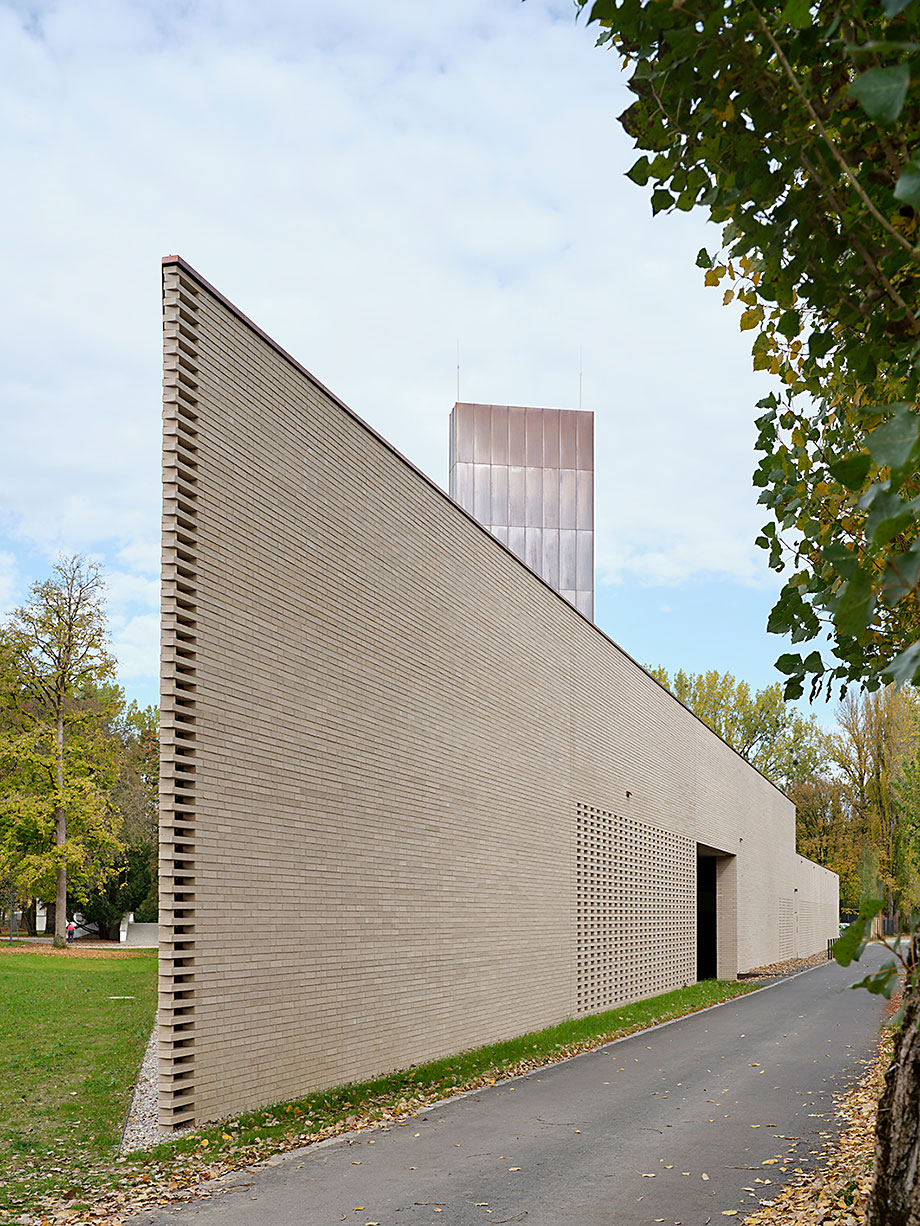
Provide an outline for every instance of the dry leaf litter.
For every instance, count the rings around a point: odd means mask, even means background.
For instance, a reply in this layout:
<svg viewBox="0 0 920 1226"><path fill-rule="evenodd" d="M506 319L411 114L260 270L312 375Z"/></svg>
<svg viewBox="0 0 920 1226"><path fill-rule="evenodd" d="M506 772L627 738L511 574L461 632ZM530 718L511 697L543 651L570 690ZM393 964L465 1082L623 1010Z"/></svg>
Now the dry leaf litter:
<svg viewBox="0 0 920 1226"><path fill-rule="evenodd" d="M374 1112L351 1115L341 1122L312 1131L306 1118L301 1132L272 1140L246 1144L215 1160L210 1160L205 1139L194 1153L173 1160L167 1169L151 1163L144 1172L127 1172L123 1187L100 1193L91 1207L72 1208L59 1202L46 1202L32 1215L17 1215L23 1226L121 1226L127 1218L142 1211L210 1197L223 1192L222 1177L242 1169L252 1169L271 1164L273 1158L343 1134L408 1125L409 1120L443 1099L443 1095L420 1093L383 1104ZM858 1085L838 1098L837 1116L848 1123L843 1133L820 1157L820 1167L788 1184L742 1221L757 1226L863 1226L871 1173L875 1113L889 1056L885 1038ZM154 1116L157 1090L156 1028L154 1028L127 1121L122 1152L163 1140ZM449 1096L459 1096L533 1071L603 1045L604 1040L589 1040L561 1049L554 1057L520 1061L494 1078L484 1074ZM750 976L766 979L792 973L826 959L824 954L758 968Z"/></svg>

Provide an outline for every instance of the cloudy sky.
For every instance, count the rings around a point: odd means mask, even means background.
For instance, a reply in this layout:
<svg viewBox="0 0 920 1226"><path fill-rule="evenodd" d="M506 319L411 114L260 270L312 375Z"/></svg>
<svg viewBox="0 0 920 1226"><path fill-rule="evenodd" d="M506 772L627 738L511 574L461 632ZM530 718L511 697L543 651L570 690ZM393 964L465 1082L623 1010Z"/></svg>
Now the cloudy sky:
<svg viewBox="0 0 920 1226"><path fill-rule="evenodd" d="M615 119L629 101L613 54L600 49L568 0L336 0L0 0L0 138L6 187L0 202L4 248L0 374L0 615L16 605L61 552L97 556L107 568L112 631L126 692L145 704L156 700L159 519L160 256L178 252L426 473L447 485L447 417L456 395L458 343L462 400L578 408L580 367L583 407L597 414L597 623L643 664L728 669L757 686L768 684L783 643L763 632L775 584L752 540L764 519L751 485L754 403L769 387L750 371L749 340L694 266L696 251L717 237L696 214L651 218L647 192L623 178L635 156Z"/></svg>

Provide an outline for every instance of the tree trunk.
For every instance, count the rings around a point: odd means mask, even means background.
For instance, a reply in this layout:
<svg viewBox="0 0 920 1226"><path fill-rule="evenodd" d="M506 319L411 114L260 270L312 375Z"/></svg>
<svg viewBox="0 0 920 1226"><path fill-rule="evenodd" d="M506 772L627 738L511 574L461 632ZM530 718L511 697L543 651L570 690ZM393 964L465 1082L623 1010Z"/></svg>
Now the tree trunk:
<svg viewBox="0 0 920 1226"><path fill-rule="evenodd" d="M45 935L53 934L55 927L56 902L45 902Z"/></svg>
<svg viewBox="0 0 920 1226"><path fill-rule="evenodd" d="M892 1061L885 1076L885 1086L879 1106L876 1129L874 1178L867 1208L866 1226L920 1226L920 1172L917 1167L920 1143L920 997L916 988L907 993L902 1025L896 1036Z"/></svg>
<svg viewBox="0 0 920 1226"><path fill-rule="evenodd" d="M66 930L67 874L66 865L63 861L57 869L54 941L55 946L66 946ZM57 716L57 781L59 800L63 798L64 722L63 717L63 706L59 705ZM66 840L66 816L63 804L59 803L55 809L55 845L62 848Z"/></svg>

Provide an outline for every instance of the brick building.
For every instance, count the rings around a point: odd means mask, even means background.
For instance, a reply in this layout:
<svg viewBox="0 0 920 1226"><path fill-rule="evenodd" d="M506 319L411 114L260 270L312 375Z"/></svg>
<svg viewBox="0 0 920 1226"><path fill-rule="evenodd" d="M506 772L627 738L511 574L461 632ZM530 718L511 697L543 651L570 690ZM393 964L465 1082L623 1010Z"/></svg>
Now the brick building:
<svg viewBox="0 0 920 1226"><path fill-rule="evenodd" d="M837 877L796 855L793 805L536 573L403 458L177 256L164 259L164 421L160 1049L161 1121L166 1127L208 1119L418 1062L685 984L713 971L728 978L749 967L816 950L837 930Z"/></svg>

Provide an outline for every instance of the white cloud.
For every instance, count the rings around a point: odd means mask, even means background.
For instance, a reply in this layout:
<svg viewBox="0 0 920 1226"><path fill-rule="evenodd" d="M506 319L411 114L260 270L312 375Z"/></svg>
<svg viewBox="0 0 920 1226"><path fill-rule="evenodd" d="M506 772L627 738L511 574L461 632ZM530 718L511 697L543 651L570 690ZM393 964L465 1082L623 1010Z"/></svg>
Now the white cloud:
<svg viewBox="0 0 920 1226"><path fill-rule="evenodd" d="M749 369L748 345L692 264L697 249L714 238L696 216L651 219L646 194L623 178L633 156L614 119L627 100L613 55L595 49L593 32L575 23L570 5L539 0L393 0L383 7L350 0L329 7L314 0L206 0L194 5L158 0L38 0L0 9L0 137L7 190L0 208L8 245L0 356L3 446L0 458L0 544L10 553L97 552L107 560L118 617L137 617L139 639L120 637L129 667L156 669L156 652L145 626L159 556L159 256L179 252L433 479L446 482L448 413L454 398L458 338L464 399L573 407L582 353L585 406L597 414L599 581L683 583L709 575L757 584L765 567L750 542L761 519L750 486L753 402L763 393Z"/></svg>
<svg viewBox="0 0 920 1226"><path fill-rule="evenodd" d="M108 608L117 616L126 608L137 606L146 609L159 610L160 585L158 577L150 579L141 575L109 570L105 576Z"/></svg>
<svg viewBox="0 0 920 1226"><path fill-rule="evenodd" d="M133 572L144 572L149 576L158 576L160 567L160 555L161 551L159 539L153 539L148 536L143 536L129 542L125 547L118 551L118 560L124 563Z"/></svg>
<svg viewBox="0 0 920 1226"><path fill-rule="evenodd" d="M112 646L119 665L119 679L123 681L133 681L139 678L147 678L156 671L156 661L159 656L159 613L133 616L121 625L116 625L113 618Z"/></svg>
<svg viewBox="0 0 920 1226"><path fill-rule="evenodd" d="M20 590L20 578L16 556L11 552L0 549L0 617L7 615L17 602Z"/></svg>

